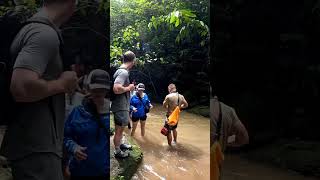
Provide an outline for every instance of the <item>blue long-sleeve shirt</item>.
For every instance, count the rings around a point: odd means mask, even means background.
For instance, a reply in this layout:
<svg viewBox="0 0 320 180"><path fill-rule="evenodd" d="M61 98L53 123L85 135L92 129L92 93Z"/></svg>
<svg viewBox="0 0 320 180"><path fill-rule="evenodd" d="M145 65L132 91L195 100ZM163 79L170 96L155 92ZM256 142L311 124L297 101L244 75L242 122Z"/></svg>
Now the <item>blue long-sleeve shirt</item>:
<svg viewBox="0 0 320 180"><path fill-rule="evenodd" d="M71 155L69 167L72 176L108 176L110 168L110 160L109 156L110 154L109 150L110 146L110 134L106 131L109 127L110 118L110 114L108 113L102 116L101 120L103 124L107 129L101 128L90 113L85 109L83 105L81 105L73 109L73 110L68 117L65 123L64 135L64 145L69 155ZM77 161L73 156L75 149L78 145L88 148L84 151L87 155L87 160Z"/></svg>
<svg viewBox="0 0 320 180"><path fill-rule="evenodd" d="M132 113L132 117L136 118L140 118L146 116L146 113L144 107L146 106L150 107L151 105L151 103L147 95L147 94L144 93L144 95L141 99L135 94L133 95L130 101L130 110ZM137 112L133 112L133 108L137 108Z"/></svg>

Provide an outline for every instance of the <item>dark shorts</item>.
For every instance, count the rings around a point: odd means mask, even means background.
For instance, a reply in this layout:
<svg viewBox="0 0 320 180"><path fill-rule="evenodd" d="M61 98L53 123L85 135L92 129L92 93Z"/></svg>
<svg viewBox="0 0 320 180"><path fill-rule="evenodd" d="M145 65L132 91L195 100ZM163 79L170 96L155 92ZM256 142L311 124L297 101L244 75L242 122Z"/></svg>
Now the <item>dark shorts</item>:
<svg viewBox="0 0 320 180"><path fill-rule="evenodd" d="M146 121L147 117L148 116L145 116L141 117L132 117L132 121L135 122L140 121L138 120L142 121Z"/></svg>
<svg viewBox="0 0 320 180"><path fill-rule="evenodd" d="M21 159L9 162L11 163L11 164L13 179L16 180L63 180L62 167L62 159L56 155L52 153L34 153L32 154L27 156Z"/></svg>
<svg viewBox="0 0 320 180"><path fill-rule="evenodd" d="M114 119L115 125L121 126L123 127L128 126L130 117L129 116L129 111L118 111L113 113L114 115Z"/></svg>
<svg viewBox="0 0 320 180"><path fill-rule="evenodd" d="M165 124L164 127L166 127L170 133L173 129L174 130L177 128L178 124L174 125L176 126L171 126L167 124Z"/></svg>
<svg viewBox="0 0 320 180"><path fill-rule="evenodd" d="M175 126L171 126L166 123L165 123L164 127L166 127L170 133L171 131L176 129L178 125L178 122ZM170 117L168 116L170 115L166 114L166 118Z"/></svg>

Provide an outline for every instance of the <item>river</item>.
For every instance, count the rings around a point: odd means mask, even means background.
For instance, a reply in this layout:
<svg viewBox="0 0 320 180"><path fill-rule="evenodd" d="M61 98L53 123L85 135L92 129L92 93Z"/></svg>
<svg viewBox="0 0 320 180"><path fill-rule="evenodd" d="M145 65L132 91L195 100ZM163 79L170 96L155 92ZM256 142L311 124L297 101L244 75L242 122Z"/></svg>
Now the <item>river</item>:
<svg viewBox="0 0 320 180"><path fill-rule="evenodd" d="M179 124L177 130L178 132L177 145L170 147L167 143L166 137L161 134L160 131L163 126L165 111L161 106L157 105L149 112L146 124L146 133L145 137L141 137L140 132L140 126L138 125L134 138L141 147L144 154L143 162L137 172L132 179L151 180L192 180L196 179L201 180L206 180L210 179L210 156L209 147L210 141L209 136L210 132L209 119L204 117L192 114L185 111L181 112Z"/></svg>
<svg viewBox="0 0 320 180"><path fill-rule="evenodd" d="M160 133L163 123L165 111L161 106L157 105L150 112L146 124L146 137L140 137L140 126L138 125L134 138L141 147L144 154L143 162L137 172L132 179L137 180L206 180L210 179L209 133L210 128L209 124L209 120L210 119L183 111L180 120L177 130L178 130L178 142L177 146L169 147L167 144L166 138ZM316 178L302 176L298 173L291 171L274 167L245 159L236 154L226 154L223 169L223 175L222 180L316 180Z"/></svg>

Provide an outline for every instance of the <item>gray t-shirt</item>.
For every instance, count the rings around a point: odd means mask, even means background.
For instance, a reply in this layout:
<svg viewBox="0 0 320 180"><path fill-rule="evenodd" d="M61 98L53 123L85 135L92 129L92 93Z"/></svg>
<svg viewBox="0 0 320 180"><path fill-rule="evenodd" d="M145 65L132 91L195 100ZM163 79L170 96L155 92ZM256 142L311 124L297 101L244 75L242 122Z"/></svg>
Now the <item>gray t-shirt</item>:
<svg viewBox="0 0 320 180"><path fill-rule="evenodd" d="M130 107L130 92L125 92L127 93L120 94L116 94L114 99L112 102L111 106L111 110L112 112L123 111L129 111ZM129 77L129 72L125 69L118 69L115 73L113 77L114 79L114 84L120 84L124 86L125 87L129 86L130 82Z"/></svg>
<svg viewBox="0 0 320 180"><path fill-rule="evenodd" d="M63 131L64 126L65 104L65 98L64 94L59 94L51 97L52 105L53 108L49 108L49 98L48 98L35 102L23 104L19 110L17 118L9 126L5 138L6 145L2 151L10 160L14 160L35 152L50 152L62 157ZM63 66L59 51L60 43L58 33L51 27L47 25L38 23L31 23L22 28L11 45L11 54L17 58L13 68L21 68L28 69L37 73L45 80L53 80L58 78L63 71ZM32 17L34 18L42 18L51 24L45 11L42 10ZM54 119L53 112L56 118Z"/></svg>

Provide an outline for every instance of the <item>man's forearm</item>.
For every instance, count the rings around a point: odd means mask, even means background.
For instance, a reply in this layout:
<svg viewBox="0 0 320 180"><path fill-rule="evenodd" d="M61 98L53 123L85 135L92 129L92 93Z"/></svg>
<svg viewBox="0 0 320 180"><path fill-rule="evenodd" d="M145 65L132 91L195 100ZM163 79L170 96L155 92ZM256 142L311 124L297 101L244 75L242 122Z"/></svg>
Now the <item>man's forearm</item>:
<svg viewBox="0 0 320 180"><path fill-rule="evenodd" d="M188 107L188 103L187 102L183 102L185 103L182 103L181 108L185 109L186 108Z"/></svg>
<svg viewBox="0 0 320 180"><path fill-rule="evenodd" d="M42 99L56 94L63 93L64 91L63 87L60 81L58 80L47 81L42 79L37 79L39 80L32 80L21 83L21 87L18 86L13 84L11 87L11 91L14 97L17 102L33 102L38 101Z"/></svg>
<svg viewBox="0 0 320 180"><path fill-rule="evenodd" d="M115 94L122 94L126 92L128 92L128 91L127 87L125 87L121 85L117 85L117 86L113 88Z"/></svg>

